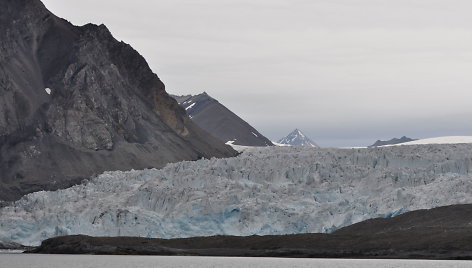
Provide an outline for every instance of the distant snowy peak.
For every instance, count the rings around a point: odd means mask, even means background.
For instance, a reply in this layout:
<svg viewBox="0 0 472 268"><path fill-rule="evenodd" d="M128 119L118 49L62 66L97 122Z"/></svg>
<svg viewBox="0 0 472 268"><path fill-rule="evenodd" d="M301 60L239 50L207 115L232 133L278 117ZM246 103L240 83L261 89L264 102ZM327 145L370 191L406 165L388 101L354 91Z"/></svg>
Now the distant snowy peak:
<svg viewBox="0 0 472 268"><path fill-rule="evenodd" d="M398 145L417 145L438 144L463 144L472 143L472 136L444 136L446 137L441 137L422 139L408 142L399 144L395 144Z"/></svg>
<svg viewBox="0 0 472 268"><path fill-rule="evenodd" d="M282 146L284 145L295 146L316 147L320 147L315 143L298 129L295 129L295 130L285 137L276 142Z"/></svg>
<svg viewBox="0 0 472 268"><path fill-rule="evenodd" d="M395 138L388 140L378 140L372 145L368 147L375 147L389 145L399 144L414 141L418 139L414 139L404 136L400 138Z"/></svg>

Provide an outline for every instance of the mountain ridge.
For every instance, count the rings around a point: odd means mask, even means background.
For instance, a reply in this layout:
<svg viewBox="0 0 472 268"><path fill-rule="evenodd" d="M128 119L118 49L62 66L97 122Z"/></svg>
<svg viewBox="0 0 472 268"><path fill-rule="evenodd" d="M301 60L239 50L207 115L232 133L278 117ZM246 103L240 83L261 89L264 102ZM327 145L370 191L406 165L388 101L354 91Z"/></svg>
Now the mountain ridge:
<svg viewBox="0 0 472 268"><path fill-rule="evenodd" d="M373 144L368 147L375 147L379 146L392 145L404 143L414 141L418 139L414 139L404 136L400 137L402 138L393 138L389 140L378 140Z"/></svg>
<svg viewBox="0 0 472 268"><path fill-rule="evenodd" d="M40 0L3 0L0 4L0 80L0 200L15 200L27 193L42 190L51 190L69 187L106 170L123 170L161 167L170 162L198 159L202 157L219 157L234 156L237 152L212 137L195 125L175 101L166 94L164 85L157 75L152 72L144 58L128 44L116 40L104 25L87 24L83 26L75 26L51 13Z"/></svg>
<svg viewBox="0 0 472 268"><path fill-rule="evenodd" d="M225 143L230 142L236 145L249 146L273 146L272 142L245 121L222 104L217 100L213 98L205 92L195 95L182 95L184 96L171 95L186 111L190 117L197 125Z"/></svg>

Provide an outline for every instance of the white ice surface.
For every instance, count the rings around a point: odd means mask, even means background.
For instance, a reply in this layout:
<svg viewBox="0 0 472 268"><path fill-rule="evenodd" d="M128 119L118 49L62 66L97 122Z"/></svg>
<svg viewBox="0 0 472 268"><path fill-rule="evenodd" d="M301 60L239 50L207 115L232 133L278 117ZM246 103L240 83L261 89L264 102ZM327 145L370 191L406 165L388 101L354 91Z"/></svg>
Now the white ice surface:
<svg viewBox="0 0 472 268"><path fill-rule="evenodd" d="M457 144L468 143L472 143L472 136L448 136L444 137L439 137L424 139L417 140L409 142L397 144L391 146L411 145L415 145L436 144Z"/></svg>
<svg viewBox="0 0 472 268"><path fill-rule="evenodd" d="M12 241L29 245L37 245L44 239L58 235L83 234L98 236L133 236L169 238L223 234L229 235L278 234L316 232L330 232L340 227L374 217L388 217L412 210L462 203L472 203L472 144L455 145L433 145L356 149L326 149L303 147L270 147L248 148L238 157L223 159L203 159L198 161L170 164L160 170L156 169L124 172L106 172L85 184L53 192L39 192L31 194L0 210L0 241Z"/></svg>
<svg viewBox="0 0 472 268"><path fill-rule="evenodd" d="M275 146L279 146L284 147L290 146L292 145L279 143L272 141L271 141Z"/></svg>

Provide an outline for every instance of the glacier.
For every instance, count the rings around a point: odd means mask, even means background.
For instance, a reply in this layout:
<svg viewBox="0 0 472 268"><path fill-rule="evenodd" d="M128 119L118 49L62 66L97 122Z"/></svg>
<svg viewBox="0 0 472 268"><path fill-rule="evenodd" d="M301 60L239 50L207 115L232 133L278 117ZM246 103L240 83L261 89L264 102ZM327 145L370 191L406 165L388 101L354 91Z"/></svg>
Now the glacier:
<svg viewBox="0 0 472 268"><path fill-rule="evenodd" d="M0 209L0 241L16 242L26 245L37 245L46 238L62 235L81 234L96 236L132 236L169 238L218 235L258 235L320 232L329 233L341 227L374 217L391 217L408 211L454 204L472 203L472 144L448 144L444 145L419 145L348 149L296 147L279 147L245 148L239 156L225 159L206 159L169 164L160 170L156 169L106 172L81 184L67 189L50 192L43 191L30 194Z"/></svg>

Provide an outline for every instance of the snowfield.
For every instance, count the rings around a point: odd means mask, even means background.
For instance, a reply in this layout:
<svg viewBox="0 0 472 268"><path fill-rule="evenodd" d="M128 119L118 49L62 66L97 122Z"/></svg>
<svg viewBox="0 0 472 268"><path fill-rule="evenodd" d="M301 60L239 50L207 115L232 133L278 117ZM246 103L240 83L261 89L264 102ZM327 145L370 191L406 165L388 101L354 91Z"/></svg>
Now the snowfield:
<svg viewBox="0 0 472 268"><path fill-rule="evenodd" d="M392 146L411 145L415 145L436 144L457 144L472 143L472 136L444 136L446 137L441 137L422 139L409 142L392 145L386 145L388 146Z"/></svg>
<svg viewBox="0 0 472 268"><path fill-rule="evenodd" d="M300 147L271 147L246 149L239 157L224 159L204 159L197 161L171 164L160 170L155 169L124 172L107 172L84 184L53 192L39 192L27 195L20 200L0 210L0 241L11 241L29 245L37 245L44 239L58 235L83 234L98 236L134 236L167 238L214 235L219 234L236 235L304 233L309 232L330 232L338 228L373 217L388 217L411 210L463 203L472 203L472 144L454 145L419 145L356 149L327 149Z"/></svg>

